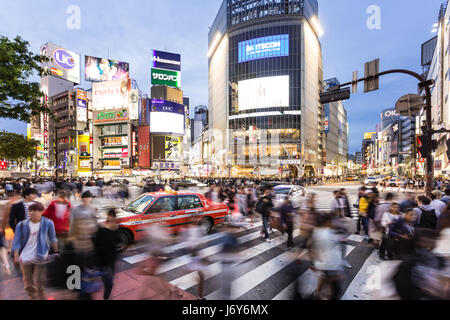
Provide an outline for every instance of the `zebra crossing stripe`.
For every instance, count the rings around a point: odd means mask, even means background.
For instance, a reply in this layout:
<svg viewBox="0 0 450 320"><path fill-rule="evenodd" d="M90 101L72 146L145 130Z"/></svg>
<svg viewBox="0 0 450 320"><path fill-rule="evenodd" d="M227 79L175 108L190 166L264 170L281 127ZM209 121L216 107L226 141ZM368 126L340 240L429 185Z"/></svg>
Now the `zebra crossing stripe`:
<svg viewBox="0 0 450 320"><path fill-rule="evenodd" d="M285 267L293 262L293 256L292 252L288 251L281 254L249 272L240 277L232 282L231 299L235 300L271 276L275 274L281 270ZM217 290L205 297L210 300L216 300L220 299L220 290Z"/></svg>
<svg viewBox="0 0 450 320"><path fill-rule="evenodd" d="M310 269L308 269L297 279L275 296L272 300L289 300L293 298L295 287L297 282L301 282L301 287L304 294L312 293L317 287L318 274ZM346 257L350 254L355 247L346 245Z"/></svg>
<svg viewBox="0 0 450 320"><path fill-rule="evenodd" d="M237 254L238 258L242 263L247 260L251 259L256 256L273 248L287 242L287 238L281 235L271 240L271 243L267 243L265 242L253 247L247 249ZM170 282L171 284L175 285L184 290L186 290L196 285L197 283L197 272L192 272L184 276L176 279ZM220 261L206 267L203 271L205 274L205 281L217 275L222 271ZM293 237L297 237L300 231L296 230L293 233Z"/></svg>
<svg viewBox="0 0 450 320"><path fill-rule="evenodd" d="M190 256L191 255L187 254L171 260L163 264L159 270L158 274L166 272L173 269L181 266L190 262ZM203 258L209 256L218 252L222 249L222 244L218 244L202 249L198 251L199 257ZM123 260L131 264L135 264L142 261L147 259L152 255L148 252L143 253L125 258ZM237 239L239 243L243 243L258 238L260 232L259 230L252 233L242 236ZM224 235L226 233L222 232L217 234L214 234L214 238L218 238ZM208 239L211 240L211 238Z"/></svg>

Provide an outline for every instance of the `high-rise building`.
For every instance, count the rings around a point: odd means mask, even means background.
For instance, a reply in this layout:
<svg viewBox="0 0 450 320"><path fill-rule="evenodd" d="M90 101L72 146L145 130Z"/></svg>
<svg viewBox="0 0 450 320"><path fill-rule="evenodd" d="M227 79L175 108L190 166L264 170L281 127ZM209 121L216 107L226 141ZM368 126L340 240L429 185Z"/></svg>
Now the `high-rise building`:
<svg viewBox="0 0 450 320"><path fill-rule="evenodd" d="M437 21L437 35L422 45L422 63L427 79L433 79L435 83L432 93L432 120L434 129L450 129L450 86L449 82L450 72L450 58L449 54L450 30L449 26L450 14L450 9L448 5L448 1L445 1L440 8ZM450 138L450 133L438 133L433 136L433 140L437 140L437 149L434 153L434 160L435 176L448 176L450 173L450 162L447 156L447 142ZM418 117L418 123L420 127L425 119L425 112L422 117ZM423 163L419 171L420 174L425 174L425 167ZM417 134L420 134L420 130L418 130Z"/></svg>
<svg viewBox="0 0 450 320"><path fill-rule="evenodd" d="M325 156L322 160L323 162L325 176L343 176L346 172L348 157L348 131L347 112L344 107L342 101L335 101L324 105L324 112L325 116L324 125L324 132L325 134L323 148Z"/></svg>
<svg viewBox="0 0 450 320"><path fill-rule="evenodd" d="M49 97L48 104L54 118L49 117L49 121L48 125L49 131L48 137L49 143L49 158L51 166L60 168L66 173L74 176L85 175L90 175L91 171L90 156L91 158L88 118L88 106L91 102L92 97L91 92L87 92L81 89L74 89Z"/></svg>
<svg viewBox="0 0 450 320"><path fill-rule="evenodd" d="M209 33L209 134L211 153L212 172L216 175L228 175L232 166L232 175L278 175L280 171L293 176L319 174L322 156L319 114L320 110L319 97L322 79L322 64L321 45L319 41L318 8L317 0L291 0L272 2L256 0L224 0Z"/></svg>

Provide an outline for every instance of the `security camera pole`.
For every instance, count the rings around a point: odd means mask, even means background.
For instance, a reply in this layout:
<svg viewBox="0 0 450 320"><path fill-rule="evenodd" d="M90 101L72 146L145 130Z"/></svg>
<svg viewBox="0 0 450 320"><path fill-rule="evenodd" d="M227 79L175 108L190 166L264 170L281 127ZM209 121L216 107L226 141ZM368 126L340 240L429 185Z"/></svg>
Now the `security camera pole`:
<svg viewBox="0 0 450 320"><path fill-rule="evenodd" d="M357 72L353 72L353 80L351 81L332 88L327 92L320 94L320 103L324 104L327 103L342 100L350 99L350 88L340 88L352 85L352 93L357 93L357 83L364 81L364 92L370 92L379 89L379 77L388 74L398 73L407 74L414 77L419 80L419 88L425 91L426 128L422 143L426 146L425 150L428 151L422 156L426 156L426 170L427 174L426 178L426 192L427 196L430 196L433 189L434 167L434 163L432 153L435 148L432 138L433 134L444 132L450 132L450 130L432 130L431 97L431 88L434 84L434 80L427 80L415 72L403 69L394 69L382 72L379 72L379 59L376 59L365 64L365 77L357 80Z"/></svg>

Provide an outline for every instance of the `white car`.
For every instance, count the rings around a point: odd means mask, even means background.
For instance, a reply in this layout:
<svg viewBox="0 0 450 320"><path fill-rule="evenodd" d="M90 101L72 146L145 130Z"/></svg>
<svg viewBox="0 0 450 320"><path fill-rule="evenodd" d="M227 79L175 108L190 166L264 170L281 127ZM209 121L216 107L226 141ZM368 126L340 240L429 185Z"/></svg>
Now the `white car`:
<svg viewBox="0 0 450 320"><path fill-rule="evenodd" d="M373 177L368 177L365 179L365 183L366 185L369 184L376 183L378 182L376 177L375 177L371 176Z"/></svg>
<svg viewBox="0 0 450 320"><path fill-rule="evenodd" d="M393 178L389 180L388 185L392 187L398 187L398 184L397 179Z"/></svg>
<svg viewBox="0 0 450 320"><path fill-rule="evenodd" d="M304 187L295 185L279 185L274 187L275 197L274 205L276 207L280 206L283 201L287 196L291 197L292 204L294 208L298 208L302 206L303 202L307 199L308 195L308 191Z"/></svg>

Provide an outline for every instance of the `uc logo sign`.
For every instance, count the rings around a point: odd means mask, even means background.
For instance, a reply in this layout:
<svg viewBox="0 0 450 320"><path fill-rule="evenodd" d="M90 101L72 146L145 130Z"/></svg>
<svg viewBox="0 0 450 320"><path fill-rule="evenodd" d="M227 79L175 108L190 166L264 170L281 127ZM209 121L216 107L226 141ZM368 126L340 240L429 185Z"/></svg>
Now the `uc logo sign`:
<svg viewBox="0 0 450 320"><path fill-rule="evenodd" d="M57 65L66 70L69 70L74 68L75 64L73 57L66 51L62 49L59 49L54 52L54 59Z"/></svg>

